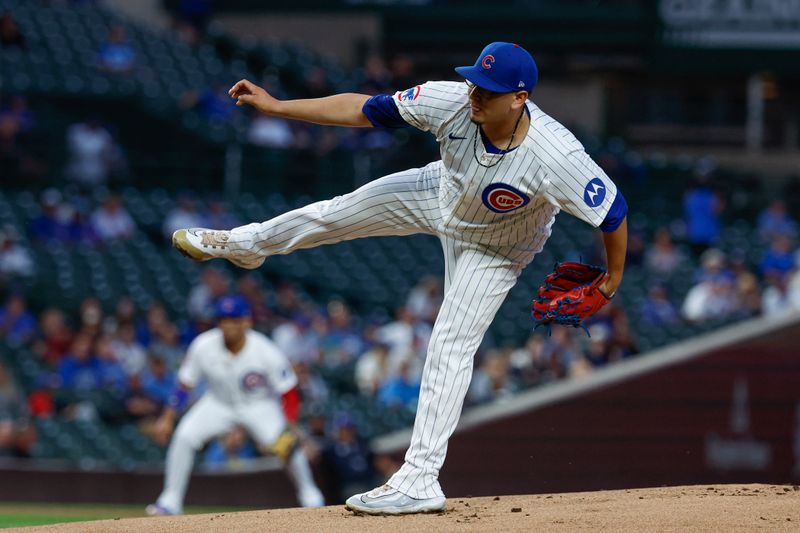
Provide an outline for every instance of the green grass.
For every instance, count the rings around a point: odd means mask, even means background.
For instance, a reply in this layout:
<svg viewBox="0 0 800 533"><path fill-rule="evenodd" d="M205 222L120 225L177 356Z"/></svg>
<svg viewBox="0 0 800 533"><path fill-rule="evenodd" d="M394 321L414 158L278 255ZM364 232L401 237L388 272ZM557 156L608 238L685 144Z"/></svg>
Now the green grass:
<svg viewBox="0 0 800 533"><path fill-rule="evenodd" d="M50 504L28 503L0 503L0 528L6 528L53 524L60 523L138 517L145 516L144 505L84 504ZM189 507L184 511L188 514L223 512L233 512L251 510L251 508L209 507Z"/></svg>

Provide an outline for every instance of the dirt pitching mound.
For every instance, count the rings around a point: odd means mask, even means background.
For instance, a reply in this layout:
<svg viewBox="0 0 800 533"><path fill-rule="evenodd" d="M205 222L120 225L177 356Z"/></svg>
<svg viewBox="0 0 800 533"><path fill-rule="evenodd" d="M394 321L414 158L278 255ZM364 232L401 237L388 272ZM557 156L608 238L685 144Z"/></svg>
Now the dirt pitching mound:
<svg viewBox="0 0 800 533"><path fill-rule="evenodd" d="M622 490L542 495L527 495L449 499L444 513L395 517L357 516L340 506L315 509L295 508L233 513L130 519L62 524L20 529L26 533L40 532L61 533L111 532L118 533L162 532L166 533L193 532L270 531L378 532L425 531L431 532L576 530L601 528L611 531L631 531L654 530L667 531L800 530L800 486L748 485L715 485Z"/></svg>

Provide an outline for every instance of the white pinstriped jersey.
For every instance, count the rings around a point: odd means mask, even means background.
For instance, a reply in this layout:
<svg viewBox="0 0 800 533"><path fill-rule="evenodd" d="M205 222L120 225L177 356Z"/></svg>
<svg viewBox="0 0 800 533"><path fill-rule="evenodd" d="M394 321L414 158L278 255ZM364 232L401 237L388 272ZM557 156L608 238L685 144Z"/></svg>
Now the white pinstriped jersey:
<svg viewBox="0 0 800 533"><path fill-rule="evenodd" d="M522 145L504 155L488 153L480 139L478 127L471 122L468 89L463 82L428 82L414 88L395 93L394 100L402 117L411 125L434 134L440 144L441 161L436 163L442 166L439 187L442 231L452 237L491 246L522 246L534 253L540 251L549 236L556 215L561 209L597 227L603 222L616 196L617 186L588 155L573 134L531 102L527 102L531 124Z"/></svg>
<svg viewBox="0 0 800 533"><path fill-rule="evenodd" d="M266 400L280 402L280 396L297 385L297 378L288 361L269 338L253 330L247 331L245 344L241 351L234 355L226 348L221 330L215 328L199 335L190 345L178 373L179 382L189 387L196 387L203 377L208 381L210 395L227 405L242 404Z"/></svg>

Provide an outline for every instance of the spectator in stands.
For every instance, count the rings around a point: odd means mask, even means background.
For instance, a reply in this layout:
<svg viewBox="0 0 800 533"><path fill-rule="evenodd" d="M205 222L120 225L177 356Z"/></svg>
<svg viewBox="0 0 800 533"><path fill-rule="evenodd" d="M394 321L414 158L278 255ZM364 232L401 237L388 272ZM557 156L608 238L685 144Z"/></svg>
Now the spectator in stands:
<svg viewBox="0 0 800 533"><path fill-rule="evenodd" d="M96 298L90 297L83 300L80 307L80 323L79 332L88 335L92 338L99 336L101 332L104 316L101 304Z"/></svg>
<svg viewBox="0 0 800 533"><path fill-rule="evenodd" d="M371 397L375 395L380 387L391 375L391 369L389 359L389 354L390 348L388 344L379 342L366 352L360 356L355 368L355 380L360 392L365 395Z"/></svg>
<svg viewBox="0 0 800 533"><path fill-rule="evenodd" d="M153 425L162 410L163 404L152 397L143 389L141 376L131 376L128 382L128 393L124 402L127 415L135 420L139 421L140 430L147 435L152 437L153 431Z"/></svg>
<svg viewBox="0 0 800 533"><path fill-rule="evenodd" d="M761 212L758 219L758 232L765 241L770 241L779 235L794 237L797 231L797 223L788 213L785 202L779 198L771 202L768 207Z"/></svg>
<svg viewBox="0 0 800 533"><path fill-rule="evenodd" d="M27 134L34 130L36 123L36 119L34 114L29 107L27 99L24 95L13 95L9 98L10 102L8 105L0 107L0 119L12 120L16 126L18 133L23 134Z"/></svg>
<svg viewBox="0 0 800 533"><path fill-rule="evenodd" d="M703 252L700 258L700 267L695 274L695 281L699 282L713 278L719 274L728 272L726 267L727 257L722 251L716 248L712 248Z"/></svg>
<svg viewBox="0 0 800 533"><path fill-rule="evenodd" d="M323 405L327 402L329 395L329 391L325 382L311 365L304 362L294 362L293 367L298 380L298 385L297 385L304 402L308 402L311 405Z"/></svg>
<svg viewBox="0 0 800 533"><path fill-rule="evenodd" d="M509 370L510 374L519 385L524 388L531 387L556 379L545 356L545 340L543 336L539 334L531 334L524 346L512 351L509 357Z"/></svg>
<svg viewBox="0 0 800 533"><path fill-rule="evenodd" d="M379 55L373 55L368 57L364 67L364 78L361 84L360 92L364 94L373 95L386 93L390 93L394 90L400 90L407 87L393 87L392 76L386 65L385 61Z"/></svg>
<svg viewBox="0 0 800 533"><path fill-rule="evenodd" d="M722 272L702 281L690 289L685 298L681 311L684 318L691 322L703 322L709 320L727 318L738 310L735 287L735 277L729 272Z"/></svg>
<svg viewBox="0 0 800 533"><path fill-rule="evenodd" d="M609 361L615 362L639 353L639 349L631 332L630 325L627 315L623 307L619 305L607 306L612 317L612 322L611 335L612 335Z"/></svg>
<svg viewBox="0 0 800 533"><path fill-rule="evenodd" d="M127 324L119 328L112 343L112 349L116 360L120 362L126 373L129 376L141 374L147 365L147 355L146 351L138 342L136 338L136 331L133 325Z"/></svg>
<svg viewBox="0 0 800 533"><path fill-rule="evenodd" d="M248 139L250 143L257 146L281 149L289 149L293 147L295 143L295 137L294 132L288 121L281 118L259 114L253 119L248 132Z"/></svg>
<svg viewBox="0 0 800 533"><path fill-rule="evenodd" d="M393 85L396 89L400 90L411 87L418 84L419 80L415 73L415 65L411 56L404 54L398 54L392 58L389 64Z"/></svg>
<svg viewBox="0 0 800 533"><path fill-rule="evenodd" d="M763 303L762 308L764 316L775 317L780 317L789 315L800 311L799 301L790 289L789 283L790 279L789 275L781 273L780 271L772 270L765 275L765 288L763 292Z"/></svg>
<svg viewBox="0 0 800 533"><path fill-rule="evenodd" d="M0 363L0 457L8 456L19 457L29 457L36 439L35 427L29 422L29 414L24 395L14 382L10 374L2 363Z"/></svg>
<svg viewBox="0 0 800 533"><path fill-rule="evenodd" d="M334 300L327 305L328 317L328 329L320 339L322 364L332 367L354 363L357 357L363 350L363 341L358 331L353 325L351 312L346 303L340 300Z"/></svg>
<svg viewBox="0 0 800 533"><path fill-rule="evenodd" d="M443 291L441 283L438 278L431 276L427 276L420 281L412 290L409 295L406 304L409 310L416 319L428 322L432 324L434 322L443 298Z"/></svg>
<svg viewBox="0 0 800 533"><path fill-rule="evenodd" d="M49 188L42 193L40 200L40 212L33 220L30 225L31 237L37 240L51 242L66 240L66 233L59 216L59 212L62 201L62 195L57 189Z"/></svg>
<svg viewBox="0 0 800 533"><path fill-rule="evenodd" d="M664 325L675 324L680 321L680 317L676 308L668 298L666 286L660 285L655 285L650 288L648 296L642 303L640 311L640 316L643 321L655 325Z"/></svg>
<svg viewBox="0 0 800 533"><path fill-rule="evenodd" d="M209 200L205 216L205 222L210 227L222 229L229 229L240 225L241 221L235 214L231 213L228 206L225 202L214 199Z"/></svg>
<svg viewBox="0 0 800 533"><path fill-rule="evenodd" d="M161 302L153 302L146 311L144 319L140 319L136 325L136 330L137 340L143 347L148 348L156 341L157 331L161 328L163 324L171 322L165 308Z"/></svg>
<svg viewBox="0 0 800 533"><path fill-rule="evenodd" d="M119 169L124 163L124 159L120 150L109 131L102 125L96 117L91 117L84 122L72 124L67 130L67 149L69 158L66 169L67 176L78 184L88 188L93 188L107 183L112 172Z"/></svg>
<svg viewBox="0 0 800 533"><path fill-rule="evenodd" d="M118 196L109 194L105 199L100 207L95 210L91 217L91 221L93 232L102 240L123 240L132 238L136 230L136 226L133 219L124 207Z"/></svg>
<svg viewBox="0 0 800 533"><path fill-rule="evenodd" d="M142 374L142 387L145 392L162 406L166 405L169 398L175 389L177 381L177 377L175 373L171 371L166 361L152 353L148 358L148 367Z"/></svg>
<svg viewBox="0 0 800 533"><path fill-rule="evenodd" d="M586 345L585 352L586 359L593 369L605 366L612 361L612 341L611 332L605 323L596 323L589 328L589 334L585 340ZM582 354L576 353L570 362L570 375L575 361L580 361Z"/></svg>
<svg viewBox="0 0 800 533"><path fill-rule="evenodd" d="M27 304L23 295L19 294L12 294L8 299L2 309L0 309L0 338L5 339L5 342L13 346L19 346L27 343L32 340L36 332L36 321L34 317L27 309Z"/></svg>
<svg viewBox="0 0 800 533"><path fill-rule="evenodd" d="M695 184L685 193L683 202L686 225L687 238L695 253L699 254L719 241L721 230L720 217L724 208L724 202L718 193L711 188L707 175L701 174Z"/></svg>
<svg viewBox="0 0 800 533"><path fill-rule="evenodd" d="M677 270L684 258L683 254L674 245L670 231L663 227L656 230L654 235L653 242L645 254L645 264L646 268L655 274L668 278Z"/></svg>
<svg viewBox="0 0 800 533"><path fill-rule="evenodd" d="M124 27L118 25L111 28L107 41L101 47L98 51L97 58L98 68L105 71L115 73L128 73L133 69L136 59L136 55L134 50L130 43L126 39Z"/></svg>
<svg viewBox="0 0 800 533"><path fill-rule="evenodd" d="M37 155L39 146L30 135L35 123L33 115L27 107L27 102L25 98L20 96L13 96L4 101L0 101L0 169L2 169L3 187L19 184L28 187L40 180L48 170L47 162Z"/></svg>
<svg viewBox="0 0 800 533"><path fill-rule="evenodd" d="M329 82L327 70L321 66L312 66L306 71L305 82L303 85L302 96L305 98L314 98L327 97L333 92Z"/></svg>
<svg viewBox="0 0 800 533"><path fill-rule="evenodd" d="M379 328L376 333L377 339L382 343L390 347L390 351L389 355L391 368L396 369L399 365L400 361L408 360L415 357L414 351L416 332L416 325L413 316L407 307L399 307L395 312L395 320Z"/></svg>
<svg viewBox="0 0 800 533"><path fill-rule="evenodd" d="M639 229L635 229L629 233L628 246L626 253L626 266L637 268L643 266L646 251L646 247L643 232ZM599 264L605 264L605 257L603 261ZM602 235L598 237L602 240Z"/></svg>
<svg viewBox="0 0 800 533"><path fill-rule="evenodd" d="M553 327L550 336L545 340L544 358L547 362L551 372L555 379L562 379L568 376L572 363L578 356L579 349L575 345L573 338L571 334L573 328L561 327Z"/></svg>
<svg viewBox="0 0 800 533"><path fill-rule="evenodd" d="M44 311L41 315L39 323L40 337L36 342L33 350L45 364L51 367L55 367L58 363L69 350L73 338L73 334L66 322L66 318L63 312L59 308L50 307Z"/></svg>
<svg viewBox="0 0 800 533"><path fill-rule="evenodd" d="M16 20L10 11L5 11L0 17L0 48L7 49L17 48L23 50L26 48L25 39L18 26Z"/></svg>
<svg viewBox="0 0 800 533"><path fill-rule="evenodd" d="M111 392L118 396L122 396L127 392L128 376L120 362L117 360L113 345L113 338L107 335L103 335L96 340L94 346L94 352L97 359L99 380L103 389Z"/></svg>
<svg viewBox="0 0 800 533"><path fill-rule="evenodd" d="M250 307L251 311L251 317L254 329L263 332L269 331L273 325L273 315L272 311L267 304L267 297L263 290L260 280L252 272L241 276L237 281L236 286L237 292L246 300ZM287 355L291 361L293 357ZM209 225L213 228L218 226Z"/></svg>
<svg viewBox="0 0 800 533"><path fill-rule="evenodd" d="M384 382L380 387L377 393L377 400L382 406L392 409L402 409L411 410L415 409L420 390L420 382L419 378L415 378L412 373L412 365L407 361L403 361L400 365L396 373Z"/></svg>
<svg viewBox="0 0 800 533"><path fill-rule="evenodd" d="M59 379L57 388L73 391L88 391L97 390L102 384L102 380L99 361L92 352L92 338L88 335L81 333L74 338L70 351L60 362L57 373Z"/></svg>
<svg viewBox="0 0 800 533"><path fill-rule="evenodd" d="M209 443L204 454L203 464L212 470L223 470L230 469L235 470L242 467L242 461L252 460L258 457L257 450L250 439L246 430L239 426L235 426L231 431Z"/></svg>
<svg viewBox="0 0 800 533"><path fill-rule="evenodd" d="M275 292L275 300L274 311L277 317L287 320L292 320L299 315L304 313L304 311L300 296L296 287L289 283L279 283Z"/></svg>
<svg viewBox="0 0 800 533"><path fill-rule="evenodd" d="M16 278L26 278L31 277L36 273L33 260L30 254L26 248L19 244L19 236L15 227L10 225L5 225L0 232L0 279Z"/></svg>
<svg viewBox="0 0 800 533"><path fill-rule="evenodd" d="M158 328L154 330L154 337L150 349L151 357L156 357L164 362L169 369L176 369L179 365L183 357L184 353L180 340L180 333L176 325L168 321L164 321Z"/></svg>
<svg viewBox="0 0 800 533"><path fill-rule="evenodd" d="M198 211L194 199L187 195L182 195L173 209L167 214L162 227L163 234L167 239L171 239L174 232L179 228L203 227L207 225L207 221Z"/></svg>
<svg viewBox="0 0 800 533"><path fill-rule="evenodd" d="M508 397L516 390L510 377L509 354L496 350L491 350L486 355L480 367L474 372L468 393L468 400L472 403L483 403Z"/></svg>
<svg viewBox="0 0 800 533"><path fill-rule="evenodd" d="M735 282L737 299L737 305L739 312L742 316L755 316L761 312L762 300L761 288L757 277L750 269L747 263L745 254L740 251L735 251L731 254L730 265L730 269L736 280Z"/></svg>
<svg viewBox="0 0 800 533"><path fill-rule="evenodd" d="M227 86L219 82L210 86L199 92L193 91L186 92L182 97L181 102L181 106L185 109L191 109L197 111L201 116L210 121L224 123L232 121L235 108L235 103L229 96L227 92Z"/></svg>
<svg viewBox="0 0 800 533"><path fill-rule="evenodd" d="M113 316L106 317L103 327L104 330L113 332L124 326L129 325L136 326L136 306L131 298L127 296L121 296L117 302Z"/></svg>
<svg viewBox="0 0 800 533"><path fill-rule="evenodd" d="M322 451L323 468L329 476L333 488L332 492L337 499L337 503L341 503L354 491L361 491L368 490L377 483L377 475L374 464L374 455L367 442L359 436L355 422L349 414L341 412L334 417L333 424L332 439L326 444Z"/></svg>
<svg viewBox="0 0 800 533"><path fill-rule="evenodd" d="M299 314L292 320L287 320L274 328L272 334L273 340L290 361L297 363L318 364L320 360L320 345L318 332L312 327L312 318L304 314Z"/></svg>
<svg viewBox="0 0 800 533"><path fill-rule="evenodd" d="M212 0L179 0L177 7L174 14L174 28L177 33L183 40L189 44L196 44L204 33L212 15Z"/></svg>
<svg viewBox="0 0 800 533"><path fill-rule="evenodd" d="M785 234L777 234L771 239L770 246L762 258L760 266L762 275L766 275L769 272L776 271L784 275L795 268L795 259L793 249L792 236Z"/></svg>
<svg viewBox="0 0 800 533"><path fill-rule="evenodd" d="M194 320L204 320L209 318L212 314L214 302L221 297L228 294L230 286L227 276L219 269L212 267L208 267L201 273L201 282L190 290L186 307L190 317Z"/></svg>

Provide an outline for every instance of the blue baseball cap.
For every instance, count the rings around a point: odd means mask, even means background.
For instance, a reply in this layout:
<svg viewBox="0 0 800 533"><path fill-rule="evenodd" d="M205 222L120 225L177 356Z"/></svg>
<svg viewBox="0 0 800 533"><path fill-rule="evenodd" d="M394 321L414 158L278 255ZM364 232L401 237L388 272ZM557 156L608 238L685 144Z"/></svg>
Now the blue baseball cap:
<svg viewBox="0 0 800 533"><path fill-rule="evenodd" d="M502 42L493 42L484 48L473 66L465 66L454 68L457 73L479 87L493 92L504 93L520 91L531 91L538 81L538 68L531 54L517 44Z"/></svg>
<svg viewBox="0 0 800 533"><path fill-rule="evenodd" d="M214 308L215 312L215 316L217 319L228 318L242 318L250 316L250 308L247 302L241 296L235 295L228 296L223 296L216 301Z"/></svg>

